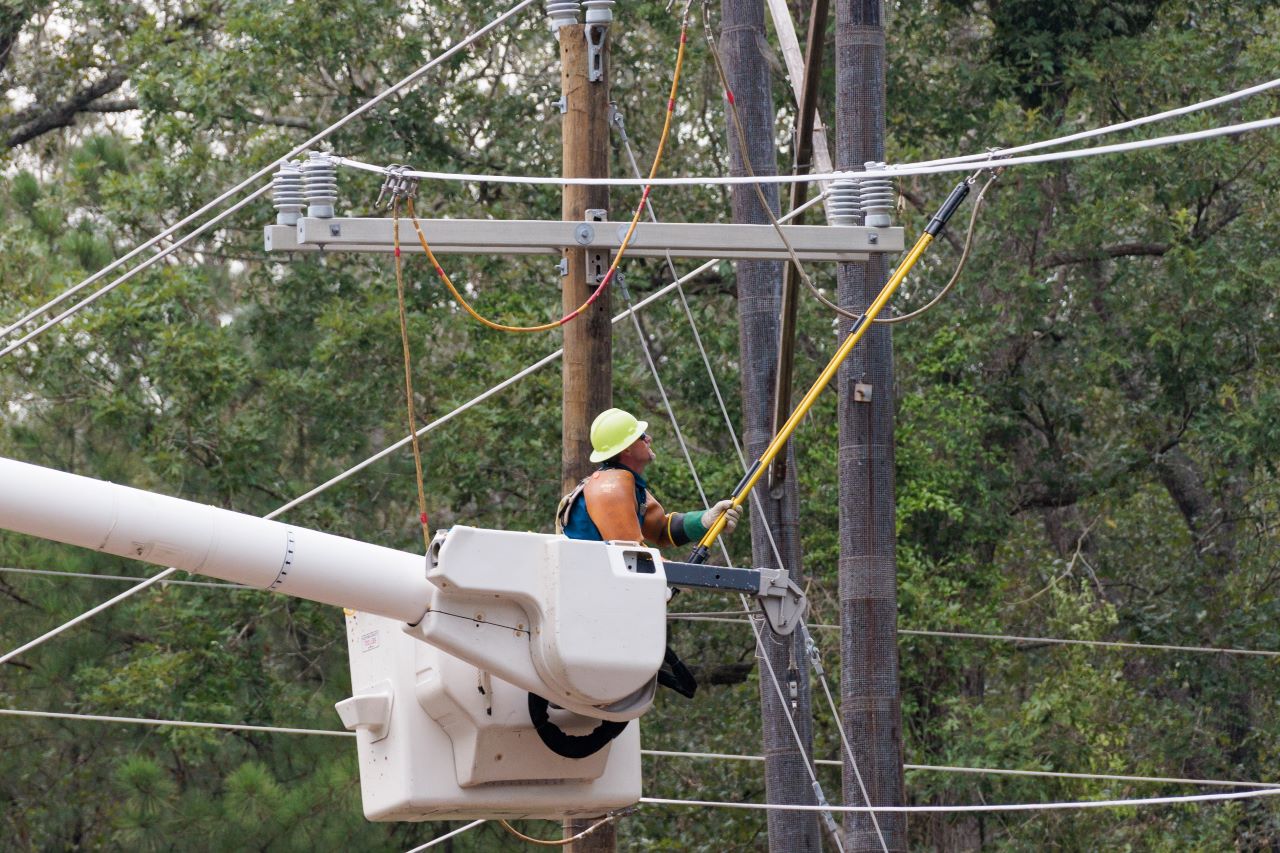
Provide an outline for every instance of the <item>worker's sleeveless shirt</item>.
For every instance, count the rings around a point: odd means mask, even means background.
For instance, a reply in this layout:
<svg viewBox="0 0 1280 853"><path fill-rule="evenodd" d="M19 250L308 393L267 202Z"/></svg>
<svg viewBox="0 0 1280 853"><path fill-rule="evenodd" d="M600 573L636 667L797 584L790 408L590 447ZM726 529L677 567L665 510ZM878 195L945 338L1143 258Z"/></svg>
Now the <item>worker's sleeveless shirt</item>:
<svg viewBox="0 0 1280 853"><path fill-rule="evenodd" d="M603 537L587 511L585 491L586 478L576 487L574 495L563 530L564 535L571 539L603 541ZM601 465L599 469L615 469L629 471L634 479L636 510L638 522L642 530L647 506L647 483L641 476L626 466L613 461L607 461Z"/></svg>

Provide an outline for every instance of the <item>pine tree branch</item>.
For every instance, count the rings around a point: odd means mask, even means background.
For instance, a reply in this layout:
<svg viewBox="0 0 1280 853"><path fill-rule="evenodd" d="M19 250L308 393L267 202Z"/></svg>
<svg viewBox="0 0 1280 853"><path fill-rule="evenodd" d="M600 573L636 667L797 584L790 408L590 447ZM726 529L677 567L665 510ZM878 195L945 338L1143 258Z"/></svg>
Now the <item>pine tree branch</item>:
<svg viewBox="0 0 1280 853"><path fill-rule="evenodd" d="M1153 243L1131 242L1099 247L1091 250L1057 252L1046 255L1038 265L1044 269L1085 262L1123 257L1138 257L1142 256L1157 257L1162 256L1168 252L1171 247L1168 243Z"/></svg>
<svg viewBox="0 0 1280 853"><path fill-rule="evenodd" d="M112 100L105 100L96 102L86 107L84 112L101 113L113 113L126 112L139 109L139 101L135 98L119 98Z"/></svg>
<svg viewBox="0 0 1280 853"><path fill-rule="evenodd" d="M117 90L127 82L128 74L122 69L114 69L101 79L81 89L59 103L47 108L36 106L15 114L3 123L6 128L18 128L6 138L5 147L11 149L24 144L49 132L72 125L80 114L88 110L92 104L100 98Z"/></svg>

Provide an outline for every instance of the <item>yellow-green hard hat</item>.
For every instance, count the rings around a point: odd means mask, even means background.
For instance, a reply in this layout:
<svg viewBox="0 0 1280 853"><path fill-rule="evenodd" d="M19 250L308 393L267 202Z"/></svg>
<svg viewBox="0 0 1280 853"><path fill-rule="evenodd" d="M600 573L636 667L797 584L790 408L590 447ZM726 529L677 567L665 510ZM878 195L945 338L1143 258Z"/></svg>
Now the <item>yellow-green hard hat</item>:
<svg viewBox="0 0 1280 853"><path fill-rule="evenodd" d="M616 456L637 440L647 431L648 425L646 421L638 420L631 414L621 409L611 408L601 413L594 419L590 431L590 437L593 449L589 460L593 462L600 462Z"/></svg>

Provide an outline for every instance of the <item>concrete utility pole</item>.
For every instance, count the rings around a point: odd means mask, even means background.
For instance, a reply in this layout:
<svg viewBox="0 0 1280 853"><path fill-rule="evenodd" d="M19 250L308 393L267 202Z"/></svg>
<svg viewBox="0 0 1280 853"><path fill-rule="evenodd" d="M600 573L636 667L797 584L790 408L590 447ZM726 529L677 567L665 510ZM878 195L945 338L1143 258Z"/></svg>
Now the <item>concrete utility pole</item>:
<svg viewBox="0 0 1280 853"><path fill-rule="evenodd" d="M840 545L839 582L842 633L841 722L847 733L872 805L901 805L903 801L901 710L896 622L896 582L893 408L895 395L892 342L889 325L874 326L840 369L837 378L839 408ZM836 72L837 76L836 155L838 169L862 169L865 162L884 160L885 46L881 0L836 0ZM867 264L839 264L837 297L842 308L864 311L887 279L884 257L875 254ZM851 813L846 820L847 851L882 851L876 826L867 813ZM881 814L876 818L886 847L892 851L906 851L906 821L902 815ZM847 759L844 768L844 803L864 805L862 790ZM848 334L850 321L840 320L841 336Z"/></svg>
<svg viewBox="0 0 1280 853"><path fill-rule="evenodd" d="M574 24L558 28L564 112L562 131L563 175L567 177L609 177L609 142L608 21L592 23L590 9L586 25ZM587 311L564 327L563 352L562 488L565 493L591 471L589 426L596 415L612 406L612 317L610 293L607 289ZM563 281L563 308L567 314L585 302L610 265L609 252L592 249L569 249L564 254L568 269ZM610 200L607 186L566 186L563 192L562 219L580 223L589 217L588 211L606 211ZM568 853L613 853L616 849L616 833L612 822L564 848ZM569 838L591 827L599 818L576 818L563 821L563 838Z"/></svg>
<svg viewBox="0 0 1280 853"><path fill-rule="evenodd" d="M801 631L791 636L766 638L763 650L788 699L781 700L767 666L761 665L760 690L767 798L769 803L813 805L817 803L805 762L813 747L807 658ZM731 112L726 117L732 175L745 175L744 155L757 175L777 174L769 64L760 47L766 42L762 0L723 0L720 44L726 74L742 123L748 151L743 152ZM739 307L744 439L748 458L759 458L772 437L771 406L777 364L783 263L739 260L736 267ZM798 508L795 478L791 476L770 491L758 490L750 501L753 565L787 569L793 578L801 579L801 556L797 526ZM820 819L811 812L770 811L767 817L771 851L821 851ZM734 223L769 223L753 186L735 186L731 194ZM766 186L764 195L776 214L779 205L776 185ZM771 529L784 563L779 566L768 536ZM789 711L801 736L799 744L786 717ZM794 454L789 445L785 457L793 462Z"/></svg>

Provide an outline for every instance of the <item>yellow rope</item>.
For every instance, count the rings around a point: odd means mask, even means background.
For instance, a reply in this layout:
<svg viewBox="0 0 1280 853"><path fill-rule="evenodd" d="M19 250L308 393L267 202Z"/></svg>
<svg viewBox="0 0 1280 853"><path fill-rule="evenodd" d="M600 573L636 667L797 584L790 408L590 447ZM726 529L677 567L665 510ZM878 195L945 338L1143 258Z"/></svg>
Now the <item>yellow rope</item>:
<svg viewBox="0 0 1280 853"><path fill-rule="evenodd" d="M393 228L394 258L401 339L403 352L406 406L415 466L419 516L424 542L424 550L430 546L430 537L425 495L424 479L414 402L412 374L412 358L407 326L407 316L399 235L398 200L394 200L392 206L394 223Z"/></svg>
<svg viewBox="0 0 1280 853"><path fill-rule="evenodd" d="M608 270L598 286L581 306L558 320L531 326L514 326L493 321L479 314L460 293L433 253L416 216L413 200L408 200L408 212L420 243L436 272L459 305L473 318L489 328L499 331L517 333L548 331L566 324L577 317L593 304L613 278L633 236L651 191L651 184L646 184L622 242ZM685 4L679 45L663 128L648 177L650 181L656 176L670 131L675 104L686 48L689 5Z"/></svg>
<svg viewBox="0 0 1280 853"><path fill-rule="evenodd" d="M615 819L612 815L601 820L579 833L569 838L554 840L548 840L538 839L524 834L517 830L505 820L498 821L509 833L518 838L532 844L554 847L562 847L579 840Z"/></svg>

